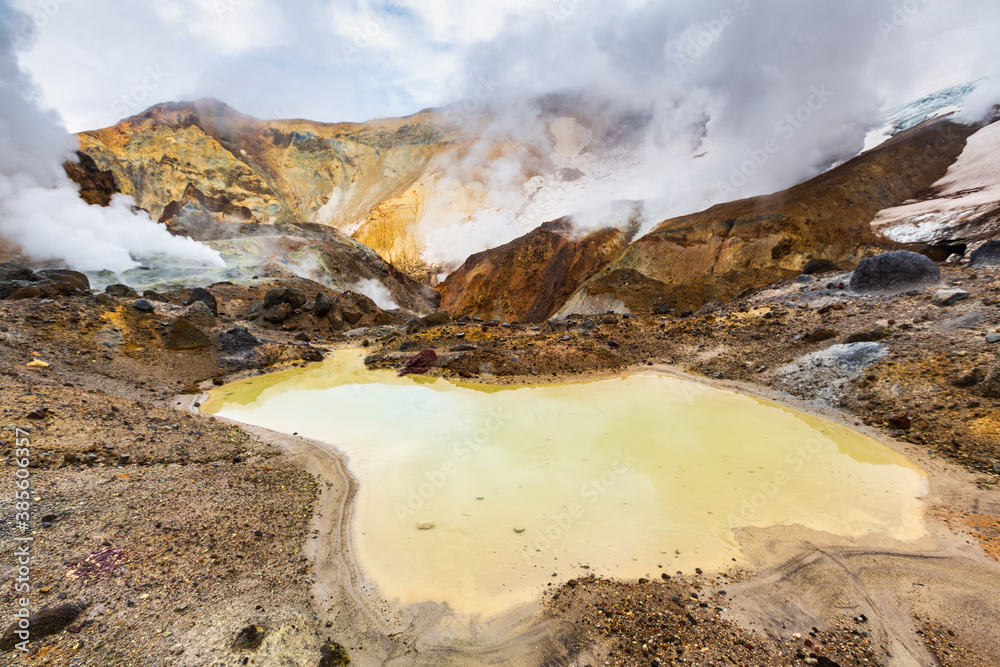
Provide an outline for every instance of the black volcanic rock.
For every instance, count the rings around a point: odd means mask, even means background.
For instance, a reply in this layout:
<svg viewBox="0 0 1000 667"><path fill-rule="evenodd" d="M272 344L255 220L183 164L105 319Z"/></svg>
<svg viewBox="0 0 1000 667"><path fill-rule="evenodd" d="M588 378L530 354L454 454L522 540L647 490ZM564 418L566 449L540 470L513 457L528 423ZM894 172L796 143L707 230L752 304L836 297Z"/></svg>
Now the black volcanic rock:
<svg viewBox="0 0 1000 667"><path fill-rule="evenodd" d="M993 267L1000 266L1000 240L993 240L987 242L972 253L970 257L972 267Z"/></svg>
<svg viewBox="0 0 1000 667"><path fill-rule="evenodd" d="M74 296L80 292L72 285L66 282L49 280L44 280L39 282L26 283L25 286L18 289L9 294L6 298L10 300L33 299L56 299L65 296ZM16 283L4 283L8 285L18 284ZM0 288L0 293L7 290Z"/></svg>
<svg viewBox="0 0 1000 667"><path fill-rule="evenodd" d="M52 281L65 283L82 292L89 292L91 289L89 278L84 274L80 272L68 270L44 270L37 272L39 276Z"/></svg>
<svg viewBox="0 0 1000 667"><path fill-rule="evenodd" d="M67 628L80 614L84 610L81 606L71 603L66 603L56 607L44 608L29 617L27 623L30 629L30 638L32 642L36 642L40 639L60 632ZM19 627L17 621L9 626L0 639L0 651L6 652L12 651L20 640L16 634Z"/></svg>
<svg viewBox="0 0 1000 667"><path fill-rule="evenodd" d="M263 319L267 322L275 324L281 324L291 316L292 312L290 306L284 303L279 304L265 309L263 313Z"/></svg>
<svg viewBox="0 0 1000 667"><path fill-rule="evenodd" d="M252 334L249 330L244 327L236 327L227 331L219 336L220 350L227 353L239 353L251 350L264 344Z"/></svg>
<svg viewBox="0 0 1000 667"><path fill-rule="evenodd" d="M9 262L0 264L0 282L15 281L35 282L42 279L29 268L20 264Z"/></svg>
<svg viewBox="0 0 1000 667"><path fill-rule="evenodd" d="M307 302L307 298L300 290L285 287L272 289L266 293L264 302L265 308L272 308L286 303L293 310L302 308Z"/></svg>
<svg viewBox="0 0 1000 667"><path fill-rule="evenodd" d="M325 317L333 310L333 305L324 293L318 292L315 298L312 311L314 316L320 318Z"/></svg>
<svg viewBox="0 0 1000 667"><path fill-rule="evenodd" d="M112 296L119 297L136 298L139 296L135 289L123 284L113 284L106 287L105 292L106 293Z"/></svg>
<svg viewBox="0 0 1000 667"><path fill-rule="evenodd" d="M30 286L32 283L28 281L19 280L9 281L4 281L0 280L0 299L6 299L23 288Z"/></svg>
<svg viewBox="0 0 1000 667"><path fill-rule="evenodd" d="M852 290L860 292L878 292L901 291L937 283L941 278L940 269L932 260L922 255L909 251L892 251L862 261L855 271L850 284Z"/></svg>
<svg viewBox="0 0 1000 667"><path fill-rule="evenodd" d="M810 259L804 266L802 270L802 274L809 275L817 275L825 273L839 271L839 267L832 261L825 259Z"/></svg>
<svg viewBox="0 0 1000 667"><path fill-rule="evenodd" d="M214 316L218 316L218 308L217 301L214 295L204 288L195 288L191 290L188 298L183 305L188 306L192 305L196 302L204 303L211 311Z"/></svg>

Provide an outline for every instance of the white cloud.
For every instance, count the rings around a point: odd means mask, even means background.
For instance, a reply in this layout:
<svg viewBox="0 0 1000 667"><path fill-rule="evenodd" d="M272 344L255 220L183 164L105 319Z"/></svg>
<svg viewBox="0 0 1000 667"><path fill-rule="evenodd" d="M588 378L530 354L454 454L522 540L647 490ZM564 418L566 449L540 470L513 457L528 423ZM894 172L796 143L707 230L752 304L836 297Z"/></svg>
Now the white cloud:
<svg viewBox="0 0 1000 667"><path fill-rule="evenodd" d="M784 29L806 6L810 15L843 26L843 17L855 14L863 21L854 34L840 34L840 44L829 44L831 61L852 60L856 41L867 42L881 14L891 21L896 3L855 0L811 3L761 2L754 0L632 0L623 3L606 0L396 0L339 0L333 3L304 0L177 0L124 3L109 0L16 0L16 5L38 16L36 46L21 59L39 80L47 103L61 112L72 130L91 129L114 113L111 106L125 98L133 114L156 102L214 96L249 114L270 118L283 109L290 115L328 121L357 120L411 113L423 107L447 104L462 98L462 85L486 58L504 66L488 73L518 82L526 91L543 92L599 81L606 90L616 83L624 96L655 81L662 70L664 41L680 39L686 29L696 34L728 8L736 13L767 13L776 24L762 27L775 40L761 43L763 52L755 52L751 42L746 57L727 73L733 85L768 52L798 59L795 49L808 49L825 38L799 40ZM989 33L989 20L996 20L997 6L976 0L914 0L922 8L886 40L881 92L890 97L903 84L947 78L941 74L988 69L990 57L972 68L978 43L957 39L945 65L932 49L911 47L922 39L932 41L943 32L970 26L975 37ZM151 66L169 75L140 101L129 98Z"/></svg>
<svg viewBox="0 0 1000 667"><path fill-rule="evenodd" d="M547 195L546 215L597 206L612 198L646 200L650 220L691 211L724 198L769 192L791 185L862 149L866 130L879 122L879 107L996 71L1000 58L1000 4L978 0L552 0L336 0L165 0L125 3L108 0L16 0L26 8L56 7L36 22L36 46L21 59L41 83L46 103L58 109L73 130L88 129L138 112L157 102L213 96L257 117L292 116L324 121L360 120L401 115L466 99L482 108L482 81L497 82L486 101L503 110L490 136L511 135L527 143L551 149L551 134L525 99L560 91L586 91L600 101L594 116L607 119L642 118L640 136L606 163L622 165L619 176L592 188L525 184L506 164L492 164L484 181L491 191L479 197L481 210L458 212L453 233L436 234L462 248L432 247L435 259L463 259L465 251L502 243L525 231L511 220L529 206L525 192ZM732 180L763 149L768 155L745 183ZM734 184L727 196L718 194L718 184ZM983 94L976 104L984 108L992 101ZM805 107L806 123L794 118Z"/></svg>

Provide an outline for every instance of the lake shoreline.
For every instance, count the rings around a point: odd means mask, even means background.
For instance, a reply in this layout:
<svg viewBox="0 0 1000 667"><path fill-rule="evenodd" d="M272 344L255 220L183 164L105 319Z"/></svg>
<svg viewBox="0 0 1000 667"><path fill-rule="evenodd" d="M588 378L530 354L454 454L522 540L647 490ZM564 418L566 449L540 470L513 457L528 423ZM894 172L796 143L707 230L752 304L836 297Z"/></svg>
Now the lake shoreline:
<svg viewBox="0 0 1000 667"><path fill-rule="evenodd" d="M317 600L329 600L335 609L354 607L351 626L358 639L380 647L354 659L359 664L383 664L393 656L403 664L465 664L461 655L494 655L512 659L532 660L542 637L546 646L579 620L553 614L550 595L487 620L454 613L444 605L429 603L400 608L382 598L376 586L364 578L351 537L351 507L358 483L348 471L346 457L329 445L256 427L241 426L279 446L325 484L312 529L321 535L337 535L337 540L316 539L309 555L317 566L313 594ZM822 564L812 562L817 553L849 554L856 559L865 553L874 558L924 561L921 567L904 571L931 579L960 570L966 578L979 584L965 584L962 593L980 595L993 573L993 563L962 548L963 539L939 515L944 510L957 515L957 508L978 506L980 493L970 490L971 474L909 443L901 443L852 419L849 414L750 383L713 380L694 376L678 367L659 365L635 365L621 372L597 371L537 384L568 384L641 375L667 376L762 399L837 423L870 436L919 464L928 474L931 492L925 497L928 534L910 545L879 536L847 539L794 526L737 529L736 534L749 562L728 572L706 572L699 576L672 578L696 586L724 581L730 597L720 617L749 628L768 616L777 589L790 585L783 574L791 564L806 561L817 571L808 578L815 597L838 595L838 585L822 584L829 573ZM890 653L920 660L922 647L913 644L906 621L892 615L882 618L875 609L865 616L874 619ZM398 655L399 646L417 646L431 637L434 641L411 662ZM870 591L859 589L860 597L885 596L899 582L881 582ZM817 617L804 612L793 620L805 627L817 622ZM627 591L632 583L610 580ZM379 628L375 635L361 618ZM337 561L332 571L319 565ZM344 617L342 613L335 618L343 629ZM789 619L784 619L781 630L788 630ZM185 403L192 407L195 399L187 396ZM340 478L340 484L331 484L330 478ZM836 615L822 620L836 623ZM525 632L533 639L524 642ZM577 588L564 585L562 591Z"/></svg>

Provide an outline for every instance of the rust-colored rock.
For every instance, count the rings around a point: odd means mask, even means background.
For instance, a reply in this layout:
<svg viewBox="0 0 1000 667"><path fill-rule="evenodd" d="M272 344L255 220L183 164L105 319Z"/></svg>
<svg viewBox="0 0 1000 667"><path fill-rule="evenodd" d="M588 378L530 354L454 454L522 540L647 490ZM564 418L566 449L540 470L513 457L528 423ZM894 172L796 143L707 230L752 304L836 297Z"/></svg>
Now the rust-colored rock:
<svg viewBox="0 0 1000 667"><path fill-rule="evenodd" d="M636 227L626 230L612 228L596 231L576 240L571 219L565 218L548 223L507 244L472 256L437 288L442 295L442 308L455 316L476 316L489 320L540 322L552 316L583 282L606 265L622 251L637 231Z"/></svg>
<svg viewBox="0 0 1000 667"><path fill-rule="evenodd" d="M424 350L413 357L407 363L397 374L401 377L410 374L424 374L438 362L438 354L433 350Z"/></svg>
<svg viewBox="0 0 1000 667"><path fill-rule="evenodd" d="M65 174L79 186L81 198L90 205L109 206L114 195L120 193L114 174L109 170L103 170L99 168L92 157L81 151L76 152L77 161L64 163Z"/></svg>
<svg viewBox="0 0 1000 667"><path fill-rule="evenodd" d="M174 321L168 332L167 345L168 349L175 350L192 350L205 348L210 345L210 340L207 334L199 328L182 317Z"/></svg>

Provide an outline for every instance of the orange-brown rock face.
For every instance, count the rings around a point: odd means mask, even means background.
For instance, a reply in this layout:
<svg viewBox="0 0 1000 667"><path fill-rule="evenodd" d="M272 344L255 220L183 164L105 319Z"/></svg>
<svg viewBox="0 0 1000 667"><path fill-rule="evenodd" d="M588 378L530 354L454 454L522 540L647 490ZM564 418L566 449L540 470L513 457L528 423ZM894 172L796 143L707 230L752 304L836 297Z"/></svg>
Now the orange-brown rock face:
<svg viewBox="0 0 1000 667"><path fill-rule="evenodd" d="M575 239L572 223L566 218L544 225L510 243L472 256L437 288L442 295L442 308L455 316L466 315L504 321L541 322L551 317L582 283L616 257L628 244L636 230L604 229Z"/></svg>
<svg viewBox="0 0 1000 667"><path fill-rule="evenodd" d="M109 171L101 171L90 156L81 152L77 152L77 161L65 163L64 168L68 176L79 186L81 198L90 205L109 206L114 195L120 192L113 174Z"/></svg>
<svg viewBox="0 0 1000 667"><path fill-rule="evenodd" d="M628 247L616 260L584 284L561 309L560 313L646 312L699 307L714 300L727 301L748 287L758 288L798 274L809 258L826 259L847 266L880 249L899 246L872 233L870 224L879 211L902 203L938 180L961 153L973 129L941 120L901 134L878 148L860 156L808 182L776 194L719 205L699 213L668 220Z"/></svg>
<svg viewBox="0 0 1000 667"><path fill-rule="evenodd" d="M154 218L179 231L193 231L192 226L225 222L294 223L311 222L323 224L351 235L359 235L384 258L419 273L421 268L417 243L399 245L416 223L418 209L410 192L427 171L432 159L452 146L436 115L429 112L405 118L369 122L329 124L299 120L264 121L243 115L214 99L159 105L114 126L78 135L80 149L88 163L67 167L86 195L99 204L106 184L94 182L99 175L124 194L130 195Z"/></svg>

